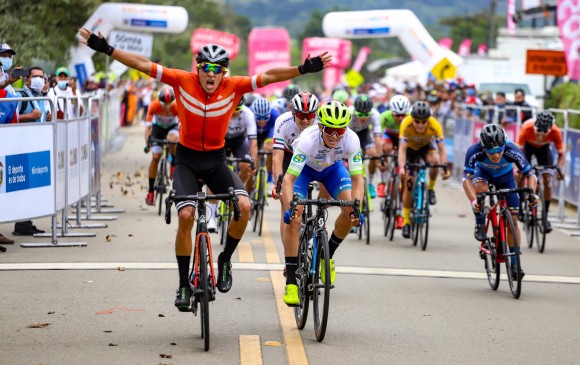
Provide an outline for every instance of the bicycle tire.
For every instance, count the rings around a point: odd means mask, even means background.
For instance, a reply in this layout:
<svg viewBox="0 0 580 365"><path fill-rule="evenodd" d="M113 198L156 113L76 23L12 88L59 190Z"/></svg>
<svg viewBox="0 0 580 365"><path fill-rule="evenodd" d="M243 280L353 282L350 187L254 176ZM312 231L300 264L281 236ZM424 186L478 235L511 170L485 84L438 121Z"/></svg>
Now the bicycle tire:
<svg viewBox="0 0 580 365"><path fill-rule="evenodd" d="M300 238L298 257L298 264L296 272L296 280L298 288L298 293L300 301L299 306L295 307L294 310L296 324L298 329L302 330L305 326L307 321L310 301L309 288L309 274L310 270L309 251L308 242L310 238L306 228Z"/></svg>
<svg viewBox="0 0 580 365"><path fill-rule="evenodd" d="M199 275L198 284L200 288L199 296L201 327L201 336L204 340L204 350L208 352L210 345L210 335L209 312L209 274L208 276L209 269L208 265L211 264L208 262L207 247L208 243L206 240L206 236L202 234L199 238L198 248L200 257L199 258Z"/></svg>
<svg viewBox="0 0 580 365"><path fill-rule="evenodd" d="M490 236L488 231L488 238L481 243L486 247L489 252L487 253L480 251L480 257L484 259L484 264L488 281L489 284L492 290L497 290L500 282L500 278L501 268L497 261L497 245L496 247L497 238L493 233L493 226L490 218L487 218L486 226L486 230L489 231L491 228L491 235ZM483 253L484 257L481 256Z"/></svg>
<svg viewBox="0 0 580 365"><path fill-rule="evenodd" d="M523 219L524 229L526 234L526 238L528 246L528 248L532 248L534 243L534 238L538 238L534 236L535 231L535 227L537 223L533 213L533 209L525 202L522 207L523 209Z"/></svg>
<svg viewBox="0 0 580 365"><path fill-rule="evenodd" d="M264 211L266 203L266 172L267 171L263 170L259 173L261 173L260 184L260 188L258 196L259 200L258 208L259 210L259 220L258 235L260 236L262 235L262 231L264 215Z"/></svg>
<svg viewBox="0 0 580 365"><path fill-rule="evenodd" d="M387 237L389 232L391 216L390 215L390 206L391 204L390 199L386 194L386 196L381 203L381 207L383 226L383 233L385 237Z"/></svg>
<svg viewBox="0 0 580 365"><path fill-rule="evenodd" d="M360 211L364 213L367 210L368 204L367 198L368 190L366 177L363 177L363 188L364 186L363 193L363 197ZM357 227L357 231L358 239L362 241L363 231L364 227L361 225L361 226Z"/></svg>
<svg viewBox="0 0 580 365"><path fill-rule="evenodd" d="M223 204L222 210L222 214L220 216L220 245L225 246L227 239L227 232L231 213L230 212L230 208L228 204L224 202L220 203Z"/></svg>
<svg viewBox="0 0 580 365"><path fill-rule="evenodd" d="M159 164L158 172L157 177L155 182L156 200L158 200L158 215L161 215L162 209L164 205L163 196L166 190L166 159L162 158Z"/></svg>
<svg viewBox="0 0 580 365"><path fill-rule="evenodd" d="M419 219L418 215L419 211L419 204L418 199L422 198L423 194L423 184L419 182L416 187L417 191L413 194L413 198L411 214L411 234L413 243L413 247L417 245L419 238L419 228L418 223Z"/></svg>
<svg viewBox="0 0 580 365"><path fill-rule="evenodd" d="M324 230L317 232L317 245L318 249L315 261L315 274L312 279L313 299L314 330L318 342L322 342L325 336L328 320L331 283L330 264L330 259L327 234ZM320 277L321 271L321 259L324 259L325 271L324 280Z"/></svg>
<svg viewBox="0 0 580 365"><path fill-rule="evenodd" d="M401 202L399 198L400 192L399 187L400 183L400 179L398 175L395 175L393 181L393 192L391 198L392 208L390 213L392 217L392 223L390 228L389 237L388 236L389 241L393 241L394 237L394 233L396 228L397 212L399 212Z"/></svg>
<svg viewBox="0 0 580 365"><path fill-rule="evenodd" d="M541 239L539 236L538 238L536 247L539 253L543 253L545 249L546 238L547 232L546 232L548 221L548 215L546 210L547 208L545 198L543 185L538 183L538 194L541 206L536 208L539 216L537 222L538 226L536 232L541 234Z"/></svg>
<svg viewBox="0 0 580 365"><path fill-rule="evenodd" d="M426 250L428 241L429 225L429 212L428 191L423 185L423 196L421 212L419 227L418 226L419 232L419 239L421 243L421 248L424 252Z"/></svg>
<svg viewBox="0 0 580 365"><path fill-rule="evenodd" d="M501 219L505 219L504 226L505 231L503 236L506 237L506 241L501 243L504 250L506 268L506 272L511 293L514 298L517 299L521 296L521 268L519 244L517 240L517 236L515 234L515 227L512 216L508 209L502 209ZM511 233L513 236L513 253L509 249L507 239ZM513 264L511 258L515 256L515 265ZM515 275L513 274L515 269Z"/></svg>
<svg viewBox="0 0 580 365"><path fill-rule="evenodd" d="M365 220L364 224L366 239L366 244L369 245L370 243L370 212L367 208L365 211Z"/></svg>

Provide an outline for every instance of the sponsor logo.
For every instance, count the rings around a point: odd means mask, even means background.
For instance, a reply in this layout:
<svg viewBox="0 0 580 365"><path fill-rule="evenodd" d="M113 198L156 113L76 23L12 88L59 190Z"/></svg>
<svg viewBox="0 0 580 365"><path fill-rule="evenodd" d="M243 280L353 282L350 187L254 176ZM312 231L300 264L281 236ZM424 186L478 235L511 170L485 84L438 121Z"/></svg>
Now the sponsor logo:
<svg viewBox="0 0 580 365"><path fill-rule="evenodd" d="M359 150L355 155L353 158L353 162L361 162L362 160L362 151Z"/></svg>
<svg viewBox="0 0 580 365"><path fill-rule="evenodd" d="M293 157L292 161L296 163L301 163L305 161L306 159L306 155L304 154L298 154Z"/></svg>

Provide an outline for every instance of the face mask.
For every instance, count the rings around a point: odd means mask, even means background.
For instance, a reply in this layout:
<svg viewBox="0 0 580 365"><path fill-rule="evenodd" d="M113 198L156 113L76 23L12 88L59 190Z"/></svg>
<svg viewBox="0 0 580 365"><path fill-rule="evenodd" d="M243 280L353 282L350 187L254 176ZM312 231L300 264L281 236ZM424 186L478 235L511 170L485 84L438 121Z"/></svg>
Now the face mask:
<svg viewBox="0 0 580 365"><path fill-rule="evenodd" d="M2 64L4 71L8 71L12 66L12 58L4 57L0 57L0 63Z"/></svg>
<svg viewBox="0 0 580 365"><path fill-rule="evenodd" d="M42 90L45 84L45 82L44 78L37 77L33 77L31 81L31 85L30 88L37 93L40 93Z"/></svg>
<svg viewBox="0 0 580 365"><path fill-rule="evenodd" d="M64 90L66 89L68 85L68 81L64 80L65 81L58 81L58 86L59 88Z"/></svg>
<svg viewBox="0 0 580 365"><path fill-rule="evenodd" d="M501 108L505 107L505 104L497 104L498 107Z"/></svg>

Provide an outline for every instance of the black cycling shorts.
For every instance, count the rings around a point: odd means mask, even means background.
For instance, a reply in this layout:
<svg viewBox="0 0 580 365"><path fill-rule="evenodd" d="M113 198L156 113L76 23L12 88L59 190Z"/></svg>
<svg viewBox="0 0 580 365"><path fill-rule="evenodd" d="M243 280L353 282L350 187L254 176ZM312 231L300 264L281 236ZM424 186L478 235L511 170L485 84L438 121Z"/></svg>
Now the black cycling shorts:
<svg viewBox="0 0 580 365"><path fill-rule="evenodd" d="M228 193L228 188L233 187L235 191L236 195L241 195L248 196L240 177L230 169L226 163L226 158L225 149L221 149L213 151L197 151L178 144L176 151L176 163L173 184L173 188L177 195L193 195L200 191L200 186L198 179L203 180L210 190L215 194L224 194ZM178 211L186 206L196 206L195 201L184 201L176 204Z"/></svg>
<svg viewBox="0 0 580 365"><path fill-rule="evenodd" d="M374 142L371 133L370 129L367 128L363 130L358 132L355 132L359 138L361 147L363 151L363 153L366 149L371 148L375 148Z"/></svg>
<svg viewBox="0 0 580 365"><path fill-rule="evenodd" d="M418 163L422 160L427 162L427 157L430 151L435 150L437 150L436 146L432 142L427 145L417 150L407 147L406 154L406 158L408 163Z"/></svg>
<svg viewBox="0 0 580 365"><path fill-rule="evenodd" d="M550 166L554 164L553 160L553 156L551 146L551 144L547 144L541 147L536 147L526 142L524 146L524 154L527 160L531 163L531 157L535 155L539 166Z"/></svg>
<svg viewBox="0 0 580 365"><path fill-rule="evenodd" d="M245 158L249 153L250 148L249 143L245 136L242 136L242 138L236 137L237 138L227 139L226 137L225 141L226 157L231 155L236 158Z"/></svg>

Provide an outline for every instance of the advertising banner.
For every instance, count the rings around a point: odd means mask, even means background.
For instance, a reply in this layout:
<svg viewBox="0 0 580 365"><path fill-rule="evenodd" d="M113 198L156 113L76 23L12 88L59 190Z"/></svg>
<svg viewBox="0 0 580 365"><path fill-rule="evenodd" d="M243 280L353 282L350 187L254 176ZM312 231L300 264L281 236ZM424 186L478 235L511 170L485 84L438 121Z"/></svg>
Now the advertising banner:
<svg viewBox="0 0 580 365"><path fill-rule="evenodd" d="M56 161L57 164L56 169L56 210L62 210L65 206L65 196L66 180L65 176L66 172L65 168L65 164L67 149L67 124L63 122L56 123L56 152L57 156Z"/></svg>
<svg viewBox="0 0 580 365"><path fill-rule="evenodd" d="M92 116L90 123L90 127L91 131L90 142L91 169L90 173L91 175L91 192L99 192L101 188L100 183L100 167L101 163L100 158L99 131L99 116Z"/></svg>
<svg viewBox="0 0 580 365"><path fill-rule="evenodd" d="M118 31L111 31L108 42L112 46L117 49L141 55L147 58L150 58L152 53L153 36L149 34L143 34L130 32Z"/></svg>
<svg viewBox="0 0 580 365"><path fill-rule="evenodd" d="M450 50L453 44L453 39L446 37L447 38L442 38L438 43L441 48L445 49Z"/></svg>
<svg viewBox="0 0 580 365"><path fill-rule="evenodd" d="M580 5L577 0L558 0L557 7L557 15L558 27L560 31L560 36L564 45L564 49L566 57L568 69L568 76L573 80L580 81Z"/></svg>
<svg viewBox="0 0 580 365"><path fill-rule="evenodd" d="M461 42L458 50L458 54L463 57L465 57L471 54L471 49L472 41L470 38L466 38Z"/></svg>
<svg viewBox="0 0 580 365"><path fill-rule="evenodd" d="M54 153L54 124L44 123L32 123L28 125L14 125L0 128L0 222L16 221L36 217L51 215L55 213L54 187L55 182L53 161Z"/></svg>
<svg viewBox="0 0 580 365"><path fill-rule="evenodd" d="M192 35L190 44L192 53L194 56L194 65L195 63L195 56L200 48L205 45L211 43L218 44L225 48L228 52L231 60L234 60L238 55L240 47L240 41L237 35L212 29L204 28L197 28Z"/></svg>
<svg viewBox="0 0 580 365"><path fill-rule="evenodd" d="M80 179L79 156L79 121L72 121L70 122L59 122L62 123L66 123L67 127L67 140L68 160L67 191L68 189L67 204L72 204L77 202L80 198Z"/></svg>
<svg viewBox="0 0 580 365"><path fill-rule="evenodd" d="M313 57L317 56L325 52L327 52L332 55L332 59L328 66L344 69L350 66L351 60L351 53L352 45L351 41L336 38L314 37L304 38L302 46L302 55L301 60L305 60L309 53Z"/></svg>
<svg viewBox="0 0 580 365"><path fill-rule="evenodd" d="M280 67L289 67L291 58L290 51L290 36L285 28L254 28L250 33L248 40L249 67L248 74L251 75L262 73L270 69ZM288 81L271 84L256 91L265 96L269 96L275 93L281 93L285 86L290 83L289 79Z"/></svg>
<svg viewBox="0 0 580 365"><path fill-rule="evenodd" d="M80 196L83 197L87 196L91 192L89 191L90 183L89 149L90 143L89 139L90 137L90 122L89 118L85 118L79 122L79 160L80 158L79 170Z"/></svg>

